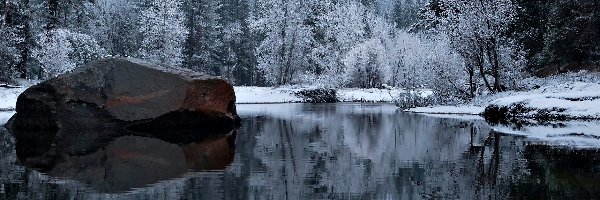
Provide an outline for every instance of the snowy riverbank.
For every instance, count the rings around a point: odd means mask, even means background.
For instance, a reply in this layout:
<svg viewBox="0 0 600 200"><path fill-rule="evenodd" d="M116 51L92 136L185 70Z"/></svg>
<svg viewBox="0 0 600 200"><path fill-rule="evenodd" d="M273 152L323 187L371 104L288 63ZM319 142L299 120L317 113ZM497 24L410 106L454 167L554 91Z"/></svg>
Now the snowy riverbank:
<svg viewBox="0 0 600 200"><path fill-rule="evenodd" d="M490 125L493 130L502 133L527 137L529 141L535 144L539 144L571 148L587 148L600 149L600 75L575 73L557 77L543 78L533 78L524 81L525 90L503 92L497 94L479 97L469 104L456 106L443 106L412 108L404 111L424 114L430 116L438 116L446 118L471 118L483 120L483 115L497 117Z"/></svg>
<svg viewBox="0 0 600 200"><path fill-rule="evenodd" d="M504 109L512 117L532 118L545 117L558 117L564 119L600 119L600 83L580 82L569 82L549 85L526 91L511 91L483 97L481 97L470 104L459 106L445 106L423 107L407 109L408 112L435 114L460 114L483 115L486 107L495 107L499 109Z"/></svg>

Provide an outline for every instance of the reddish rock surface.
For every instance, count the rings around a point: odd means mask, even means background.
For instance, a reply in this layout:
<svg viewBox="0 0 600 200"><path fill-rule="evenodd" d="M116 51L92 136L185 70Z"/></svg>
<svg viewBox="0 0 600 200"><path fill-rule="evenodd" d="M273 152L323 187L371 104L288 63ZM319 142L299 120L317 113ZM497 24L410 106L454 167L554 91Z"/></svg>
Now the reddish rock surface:
<svg viewBox="0 0 600 200"><path fill-rule="evenodd" d="M208 118L218 118L227 117L231 119L237 119L237 114L235 108L235 96L233 88L229 83L216 77L207 76L184 69L158 65L145 62L141 60L128 58L112 58L95 62L27 89L18 99L16 116L11 121L9 128L38 129L45 129L54 127L63 128L104 128L120 122L137 122L154 119L169 114L181 112L193 112Z"/></svg>

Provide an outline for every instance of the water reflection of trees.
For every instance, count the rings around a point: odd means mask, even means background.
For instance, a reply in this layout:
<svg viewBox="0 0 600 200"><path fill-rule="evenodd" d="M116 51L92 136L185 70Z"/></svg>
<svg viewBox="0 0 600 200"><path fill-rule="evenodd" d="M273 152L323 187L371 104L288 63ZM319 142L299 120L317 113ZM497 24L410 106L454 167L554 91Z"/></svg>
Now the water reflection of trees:
<svg viewBox="0 0 600 200"><path fill-rule="evenodd" d="M484 189L496 186L498 176L509 177L506 172L499 170L501 164L513 164L514 159L509 155L503 160L499 135L490 138L495 142L483 145L476 157L468 155L468 150L472 148L471 138L478 141L483 134L479 130L471 137L471 131L482 128L473 123L464 124L461 120L446 120L393 112L349 112L336 110L336 114L317 117L310 119L305 117L293 120L289 117L247 119L253 124L260 121L262 130L248 130L256 133L257 146L253 148L254 156L261 160L266 169L257 182L250 181L251 188L257 186L270 189L276 193L280 190L282 196L317 198L374 198L415 199L425 197L437 197L456 198L479 197L490 193Z"/></svg>
<svg viewBox="0 0 600 200"><path fill-rule="evenodd" d="M463 199L506 199L526 197L547 199L552 197L567 198L587 197L597 199L599 155L591 153L579 154L566 152L558 155L551 153L555 150L527 146L522 139L491 131L485 122L435 118L396 112L389 106L350 106L342 104L324 105L298 105L289 113L275 111L246 113L237 140L235 160L232 165L224 171L187 174L185 178L168 181L125 195L131 199L178 197L182 199L409 199L436 198ZM46 184L29 184L29 191L71 191L63 193L72 195L78 189L42 189ZM578 160L587 155L597 156L593 160L585 162ZM30 180L38 181L33 172L27 172ZM578 165L566 165L570 162L582 163ZM582 172L592 174L587 178Z"/></svg>

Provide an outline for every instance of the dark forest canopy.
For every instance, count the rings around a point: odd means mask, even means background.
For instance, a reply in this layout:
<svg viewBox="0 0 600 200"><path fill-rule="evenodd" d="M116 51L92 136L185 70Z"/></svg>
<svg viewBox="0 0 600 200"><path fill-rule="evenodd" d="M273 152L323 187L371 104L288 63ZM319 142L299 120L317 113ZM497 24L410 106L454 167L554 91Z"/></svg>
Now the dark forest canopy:
<svg viewBox="0 0 600 200"><path fill-rule="evenodd" d="M462 98L470 98L484 91L497 92L516 87L514 82L522 76L542 75L579 70L598 70L600 59L600 2L584 0L482 0L478 1L456 0L309 0L300 1L280 0L216 0L204 1L182 0L5 0L0 3L0 81L9 82L17 78L43 79L60 74L98 58L114 56L127 56L138 57L223 77L237 85L264 85L315 84L330 87L379 87L383 84L408 88L426 85L441 93Z"/></svg>

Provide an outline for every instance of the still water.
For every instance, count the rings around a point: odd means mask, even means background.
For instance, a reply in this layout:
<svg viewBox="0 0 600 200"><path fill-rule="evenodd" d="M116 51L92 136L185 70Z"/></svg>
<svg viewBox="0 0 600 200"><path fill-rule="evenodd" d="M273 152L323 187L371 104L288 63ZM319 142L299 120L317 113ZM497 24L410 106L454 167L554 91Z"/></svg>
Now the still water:
<svg viewBox="0 0 600 200"><path fill-rule="evenodd" d="M186 141L132 135L113 139L97 150L52 160L50 165L42 167L24 167L16 152L29 152L27 144L19 144L2 128L0 132L0 199L596 199L600 198L600 153L596 150L576 150L562 147L554 148L531 143L525 138L496 133L482 119L447 119L400 112L391 104L336 104L304 104L238 105L238 111L243 121L239 130L213 137Z"/></svg>

